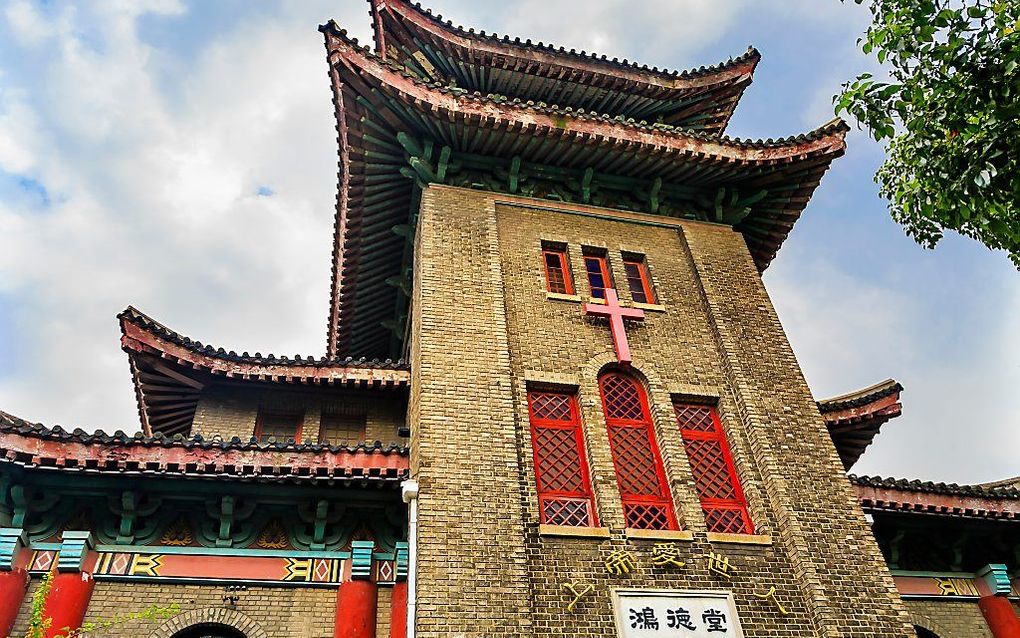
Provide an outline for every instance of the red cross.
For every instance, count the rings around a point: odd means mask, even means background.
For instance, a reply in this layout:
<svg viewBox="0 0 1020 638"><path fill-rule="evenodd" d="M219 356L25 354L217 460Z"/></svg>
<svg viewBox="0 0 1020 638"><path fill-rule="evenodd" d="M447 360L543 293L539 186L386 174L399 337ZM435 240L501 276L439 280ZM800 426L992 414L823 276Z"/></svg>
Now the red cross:
<svg viewBox="0 0 1020 638"><path fill-rule="evenodd" d="M645 315L642 310L634 308L626 308L619 305L616 289L609 288L605 290L605 304L586 303L583 308L586 315L608 317L612 338L618 361L623 364L631 364L631 356L625 328L624 319L639 321L643 320Z"/></svg>

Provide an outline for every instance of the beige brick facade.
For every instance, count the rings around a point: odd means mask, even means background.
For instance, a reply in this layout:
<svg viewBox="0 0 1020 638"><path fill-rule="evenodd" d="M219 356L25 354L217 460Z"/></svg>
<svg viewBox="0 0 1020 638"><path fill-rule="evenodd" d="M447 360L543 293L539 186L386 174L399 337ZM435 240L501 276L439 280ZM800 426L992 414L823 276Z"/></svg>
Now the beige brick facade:
<svg viewBox="0 0 1020 638"><path fill-rule="evenodd" d="M419 631L423 637L446 635L616 635L609 594L616 587L733 590L746 636L912 636L902 606L761 281L740 235L723 226L665 220L512 198L449 187L429 187L423 199L416 257L412 355L413 385L408 421L414 424L412 470L420 480ZM628 328L635 368L647 385L656 433L678 516L694 540L683 543L688 566L675 571L649 566L650 540L628 540L597 387L598 372L614 360L609 331L583 317L579 302L547 299L540 256L542 241L567 243L579 295L588 295L581 258L582 246L606 249L616 282L626 282L619 255L623 251L645 254L663 310L649 310L643 324ZM599 517L610 532L608 539L540 536L526 401L529 377L576 385ZM671 392L716 398L759 536L759 544L710 543L671 406ZM632 551L640 566L630 577L609 577L602 562L614 548ZM737 569L729 580L708 573L700 556L711 549L726 554ZM565 611L571 597L561 587L569 581L596 586L571 614ZM752 596L775 586L788 616ZM625 286L618 286L623 303L631 302Z"/></svg>

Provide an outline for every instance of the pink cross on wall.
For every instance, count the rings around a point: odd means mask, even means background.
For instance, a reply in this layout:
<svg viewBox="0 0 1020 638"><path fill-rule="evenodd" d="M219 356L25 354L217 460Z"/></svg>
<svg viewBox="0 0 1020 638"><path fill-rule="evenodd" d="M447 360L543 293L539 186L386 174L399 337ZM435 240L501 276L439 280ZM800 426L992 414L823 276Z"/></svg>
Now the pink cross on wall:
<svg viewBox="0 0 1020 638"><path fill-rule="evenodd" d="M615 289L607 288L605 292L605 304L586 303L582 308L587 316L594 316L607 317L609 321L612 339L618 361L622 364L630 364L632 360L624 323L624 319L639 321L643 320L645 315L643 310L632 308L626 308L619 305L618 296Z"/></svg>

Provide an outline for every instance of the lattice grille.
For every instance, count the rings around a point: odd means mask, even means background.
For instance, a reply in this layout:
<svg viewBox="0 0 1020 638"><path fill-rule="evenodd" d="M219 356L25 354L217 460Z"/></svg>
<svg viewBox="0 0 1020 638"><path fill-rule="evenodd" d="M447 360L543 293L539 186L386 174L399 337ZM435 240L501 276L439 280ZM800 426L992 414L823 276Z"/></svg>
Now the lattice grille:
<svg viewBox="0 0 1020 638"><path fill-rule="evenodd" d="M530 395L530 402L532 417L536 419L540 419L562 421L571 421L571 416L570 396L563 394L532 392Z"/></svg>
<svg viewBox="0 0 1020 638"><path fill-rule="evenodd" d="M534 433L534 443L537 454L538 491L580 492L585 489L575 431L571 429L553 428L535 428Z"/></svg>
<svg viewBox="0 0 1020 638"><path fill-rule="evenodd" d="M711 432L715 431L715 425L712 416L712 410L709 406L674 404L674 408L677 422L681 430L691 430L696 431Z"/></svg>
<svg viewBox="0 0 1020 638"><path fill-rule="evenodd" d="M649 434L646 427L609 426L609 432L611 445L620 488L623 495L639 495L660 496L662 492L656 468L657 460L648 438Z"/></svg>
<svg viewBox="0 0 1020 638"><path fill-rule="evenodd" d="M601 384L606 415L608 419L644 420L645 416L640 397L640 393L635 380L622 375L611 374L604 377Z"/></svg>
<svg viewBox="0 0 1020 638"><path fill-rule="evenodd" d="M560 498L542 498L542 504L543 522L550 525L591 526L590 501Z"/></svg>
<svg viewBox="0 0 1020 638"><path fill-rule="evenodd" d="M664 530L670 528L670 519L668 508L662 505L646 504L624 504L626 523L627 527L631 528L640 529Z"/></svg>
<svg viewBox="0 0 1020 638"><path fill-rule="evenodd" d="M724 456L720 442L716 440L695 440L685 440L685 448L692 467L692 471L700 499L733 499L737 497L729 467Z"/></svg>
<svg viewBox="0 0 1020 638"><path fill-rule="evenodd" d="M745 509L727 509L721 508L703 507L705 518L707 528L709 532L728 533L750 533L751 528Z"/></svg>

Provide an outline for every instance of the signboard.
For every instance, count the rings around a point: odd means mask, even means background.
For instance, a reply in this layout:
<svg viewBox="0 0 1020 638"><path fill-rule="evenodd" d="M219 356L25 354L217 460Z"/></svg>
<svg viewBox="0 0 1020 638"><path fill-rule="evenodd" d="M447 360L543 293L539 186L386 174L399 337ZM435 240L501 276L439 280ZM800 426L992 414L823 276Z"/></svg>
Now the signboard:
<svg viewBox="0 0 1020 638"><path fill-rule="evenodd" d="M740 627L732 594L724 591L618 589L613 592L613 604L619 637L624 638L743 638L743 633Z"/></svg>

